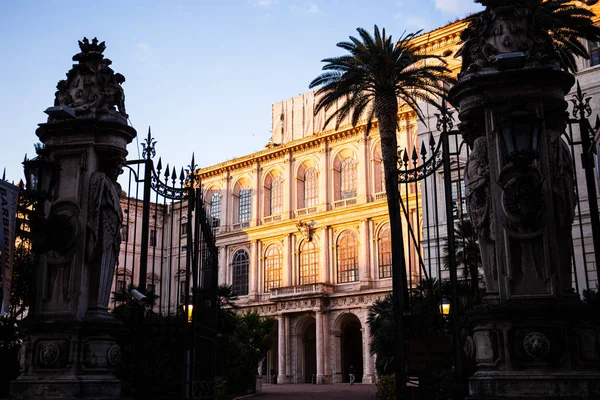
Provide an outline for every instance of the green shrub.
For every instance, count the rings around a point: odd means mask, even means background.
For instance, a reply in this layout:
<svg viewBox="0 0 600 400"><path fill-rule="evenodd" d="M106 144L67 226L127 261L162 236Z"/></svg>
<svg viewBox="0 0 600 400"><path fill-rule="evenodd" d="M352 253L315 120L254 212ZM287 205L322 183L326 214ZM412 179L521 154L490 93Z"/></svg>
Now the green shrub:
<svg viewBox="0 0 600 400"><path fill-rule="evenodd" d="M377 389L376 394L376 400L396 400L395 393L395 375L393 374L391 375L380 375L377 377L376 388Z"/></svg>

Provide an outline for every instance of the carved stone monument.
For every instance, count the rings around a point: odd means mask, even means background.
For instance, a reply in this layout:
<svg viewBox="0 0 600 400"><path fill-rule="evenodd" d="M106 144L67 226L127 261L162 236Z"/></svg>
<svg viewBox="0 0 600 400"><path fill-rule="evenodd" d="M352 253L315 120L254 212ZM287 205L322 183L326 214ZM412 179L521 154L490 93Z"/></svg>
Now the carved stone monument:
<svg viewBox="0 0 600 400"><path fill-rule="evenodd" d="M127 153L126 147L136 135L136 131L127 125L122 84L125 78L110 68L111 61L103 57L105 45L94 38L91 42L85 37L79 44L80 52L72 58L78 62L58 84L54 105L47 110L48 122L40 125L36 133L43 145L45 154L61 166L57 185L45 207L46 224L43 232L33 232L44 237L46 245L39 257L36 296L26 321L27 336L20 355L22 374L11 386L11 397L17 399L115 399L120 397L120 383L112 372L120 360L120 350L113 337L118 325L107 310L114 271L118 259L122 214L119 201L121 190L117 180Z"/></svg>
<svg viewBox="0 0 600 400"><path fill-rule="evenodd" d="M563 99L575 81L554 48L547 29L540 30L531 11L515 2L490 1L491 5L475 19L463 34L463 68L458 83L450 93L453 104L460 109L461 132L472 150L464 173L468 212L478 236L482 256L487 293L483 304L471 314L476 326L473 333L477 371L469 384L470 399L559 399L600 398L600 363L598 317L583 306L571 285L571 245L570 238L576 200L572 162L569 151L561 137L565 130L567 102Z"/></svg>

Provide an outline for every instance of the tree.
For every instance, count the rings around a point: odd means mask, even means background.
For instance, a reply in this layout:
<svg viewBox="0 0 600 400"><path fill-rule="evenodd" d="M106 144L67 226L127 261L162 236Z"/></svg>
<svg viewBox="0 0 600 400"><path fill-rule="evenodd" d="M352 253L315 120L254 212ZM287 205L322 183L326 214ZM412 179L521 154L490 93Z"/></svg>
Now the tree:
<svg viewBox="0 0 600 400"><path fill-rule="evenodd" d="M466 219L458 219L454 228L455 255L449 255L449 248L447 239L442 247L444 268L449 269L449 256L455 257L457 269L462 267L464 280L471 280L471 284L474 289L478 286L479 271L482 265L481 255L478 242L470 220Z"/></svg>
<svg viewBox="0 0 600 400"><path fill-rule="evenodd" d="M475 0L487 9L467 18L469 25L461 34L461 39L465 44L456 56L463 54L463 67L469 67L464 62L464 56L471 57L485 46L484 35L493 21L500 14L522 19L526 24L524 34L530 48L535 49L531 55L537 57L534 53L542 54L541 62L552 61L558 62L561 68L573 72L577 72L576 57L589 58L588 49L580 40L582 38L596 42L600 40L600 28L593 23L594 12L580 7L570 0Z"/></svg>
<svg viewBox="0 0 600 400"><path fill-rule="evenodd" d="M366 120L366 129L368 135L376 117L379 130L387 201L390 220L390 233L391 239L394 303L394 310L397 336L396 343L404 343L400 325L403 310L408 303L404 250L399 202L400 198L397 179L398 163L396 128L400 101L412 109L423 122L425 120L417 101L423 101L438 108L438 98L446 96L446 84L454 81L449 76L449 71L441 57L418 53L411 42L420 32L407 34L395 42L375 25L373 36L361 27L357 29L360 38L350 37L350 42L341 42L336 45L350 54L324 59L324 72L310 83L310 89L320 87L316 92L318 99L315 109L315 113L337 107L326 121L325 126L335 118L337 129L343 119L350 115L352 125L356 126L360 120ZM402 353L402 344L396 348L397 356Z"/></svg>

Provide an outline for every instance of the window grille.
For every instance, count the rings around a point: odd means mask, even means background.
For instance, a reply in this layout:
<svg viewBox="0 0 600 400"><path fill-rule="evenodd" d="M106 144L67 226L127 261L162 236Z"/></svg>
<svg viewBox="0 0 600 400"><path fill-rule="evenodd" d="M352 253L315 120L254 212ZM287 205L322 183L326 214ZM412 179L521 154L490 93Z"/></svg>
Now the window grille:
<svg viewBox="0 0 600 400"><path fill-rule="evenodd" d="M357 189L357 178L356 163L354 159L350 158L346 158L341 163L339 176L340 182L340 200L342 200L356 197Z"/></svg>
<svg viewBox="0 0 600 400"><path fill-rule="evenodd" d="M310 168L305 171L304 177L304 201L303 208L306 208L316 206L318 202L318 176L315 168Z"/></svg>
<svg viewBox="0 0 600 400"><path fill-rule="evenodd" d="M270 185L269 192L270 215L277 215L282 213L283 209L283 180L281 176L278 176L273 178Z"/></svg>
<svg viewBox="0 0 600 400"><path fill-rule="evenodd" d="M378 242L379 264L378 268L379 270L379 278L390 278L392 275L391 250L391 242L390 229L389 225L385 225L380 231L378 237Z"/></svg>
<svg viewBox="0 0 600 400"><path fill-rule="evenodd" d="M301 285L317 283L318 275L318 251L317 247L313 241L305 240L302 245L300 252L300 283Z"/></svg>
<svg viewBox="0 0 600 400"><path fill-rule="evenodd" d="M238 217L238 223L246 222L250 221L251 209L251 189L246 187L241 189L239 193Z"/></svg>
<svg viewBox="0 0 600 400"><path fill-rule="evenodd" d="M247 252L243 250L238 250L235 254L233 258L232 265L232 288L234 293L239 296L248 295L249 277L249 257Z"/></svg>
<svg viewBox="0 0 600 400"><path fill-rule="evenodd" d="M220 226L221 204L221 194L218 192L214 192L211 198L210 206L211 228L217 228Z"/></svg>
<svg viewBox="0 0 600 400"><path fill-rule="evenodd" d="M281 249L277 246L270 246L267 251L265 258L264 264L265 280L264 288L265 292L269 292L272 289L277 288L281 286Z"/></svg>

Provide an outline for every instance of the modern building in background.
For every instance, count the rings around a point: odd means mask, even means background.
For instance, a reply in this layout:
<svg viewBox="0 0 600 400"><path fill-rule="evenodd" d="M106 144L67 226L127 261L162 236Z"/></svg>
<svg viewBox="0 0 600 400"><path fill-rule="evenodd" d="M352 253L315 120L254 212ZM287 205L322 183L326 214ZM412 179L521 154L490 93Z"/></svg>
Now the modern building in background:
<svg viewBox="0 0 600 400"><path fill-rule="evenodd" d="M352 365L358 381L369 383L375 380L374 358L369 353L370 334L367 320L369 307L392 290L390 236L377 123L368 135L364 125L353 127L345 120L336 130L333 123L323 127L327 114L314 115L315 96L310 92L273 105L271 139L264 150L198 170L196 175L202 182L205 202L211 218L219 251L219 282L232 286L239 299L236 303L242 312L251 310L277 319L277 343L262 364L262 374L278 383L332 383L348 381L348 370ZM151 224L147 284L161 295L155 307L174 313L184 302L186 253L187 209L176 204L153 204ZM406 239L405 250L410 284L417 285L423 276L418 261L419 257L440 260L442 249L438 243L446 236L442 174L437 174L435 184L426 188L418 184L408 186L400 192L411 226L418 227L422 248L413 247ZM136 219L141 219L142 204L133 198L124 197L121 202L124 214L120 263L116 272L114 289L139 281L132 255L139 254L140 232L135 230ZM419 154L423 144L437 138L435 109L424 105L425 124L407 107L399 112L398 146L404 155ZM414 38L414 45L421 51L442 56L456 75L461 61L455 55L459 47L459 35L467 24L458 21ZM585 92L592 97L592 109L600 110L600 50L597 43L589 43L591 60L582 60L577 78ZM462 213L465 206L460 194L465 189L460 175L468 156L454 159L452 190L455 213ZM586 269L592 282L598 282L592 246L584 261L582 248L575 244L575 266ZM583 222L574 224L573 238L590 237L589 214L585 202L580 204ZM420 192L426 190L441 200L424 205ZM437 209L440 215L435 227L422 214ZM164 232L161 226L181 226ZM593 5L592 9L600 15L600 5ZM164 219L175 221L170 225L163 224ZM579 173L576 179L583 181L583 174Z"/></svg>

